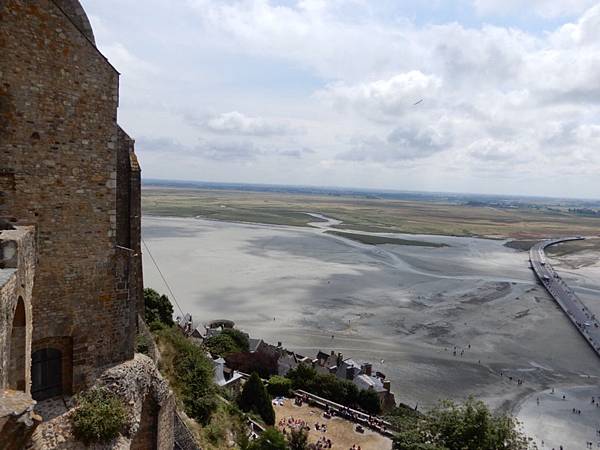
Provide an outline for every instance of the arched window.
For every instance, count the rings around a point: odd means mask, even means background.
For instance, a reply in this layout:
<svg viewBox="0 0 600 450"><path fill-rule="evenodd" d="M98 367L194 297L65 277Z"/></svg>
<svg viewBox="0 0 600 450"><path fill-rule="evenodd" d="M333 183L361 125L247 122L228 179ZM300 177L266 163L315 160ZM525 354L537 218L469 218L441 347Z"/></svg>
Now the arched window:
<svg viewBox="0 0 600 450"><path fill-rule="evenodd" d="M31 393L33 398L38 401L61 395L63 394L62 351L52 348L45 348L35 351L32 355L32 386Z"/></svg>
<svg viewBox="0 0 600 450"><path fill-rule="evenodd" d="M26 360L27 356L26 347L26 313L23 298L19 297L14 313L12 325L10 345L10 364L8 384L10 389L24 391L26 390L25 379L26 381Z"/></svg>

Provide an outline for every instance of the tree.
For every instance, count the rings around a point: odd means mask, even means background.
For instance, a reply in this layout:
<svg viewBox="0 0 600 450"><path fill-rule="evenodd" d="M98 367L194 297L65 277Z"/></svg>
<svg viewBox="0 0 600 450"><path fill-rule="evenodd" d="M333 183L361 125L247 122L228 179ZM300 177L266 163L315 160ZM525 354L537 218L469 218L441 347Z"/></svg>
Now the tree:
<svg viewBox="0 0 600 450"><path fill-rule="evenodd" d="M355 407L358 401L359 391L358 387L348 380L337 379L335 375L328 374L326 375L318 375L312 391L321 396L337 403L343 404L350 407Z"/></svg>
<svg viewBox="0 0 600 450"><path fill-rule="evenodd" d="M308 433L303 429L296 429L292 429L288 438L288 445L291 450L307 450L308 446Z"/></svg>
<svg viewBox="0 0 600 450"><path fill-rule="evenodd" d="M219 335L212 336L205 340L204 344L208 349L212 355L223 356L240 352L240 349L234 339L229 335L223 333L217 334Z"/></svg>
<svg viewBox="0 0 600 450"><path fill-rule="evenodd" d="M275 375L270 378L268 382L267 389L270 395L274 397L289 396L292 385L292 381L285 377L277 375Z"/></svg>
<svg viewBox="0 0 600 450"><path fill-rule="evenodd" d="M267 428L259 437L259 438L252 442L248 445L247 450L288 450L288 447L285 438L282 433L274 428Z"/></svg>
<svg viewBox="0 0 600 450"><path fill-rule="evenodd" d="M381 404L379 395L374 390L370 389L361 390L358 395L358 403L361 408L365 411L370 414L376 415L381 412Z"/></svg>
<svg viewBox="0 0 600 450"><path fill-rule="evenodd" d="M261 379L256 372L253 372L249 379L244 386L238 402L241 409L246 412L252 411L260 415L260 416L266 424L272 426L275 422L275 413L271 401L271 399Z"/></svg>
<svg viewBox="0 0 600 450"><path fill-rule="evenodd" d="M224 329L221 334L229 336L235 343L237 347L239 352L249 352L249 338L247 334L237 329Z"/></svg>
<svg viewBox="0 0 600 450"><path fill-rule="evenodd" d="M144 288L145 318L146 323L150 324L154 322L160 322L168 326L174 326L173 315L174 310L169 298L165 295L160 295L158 292L151 288Z"/></svg>
<svg viewBox="0 0 600 450"><path fill-rule="evenodd" d="M292 385L293 389L300 389L304 390L311 391L316 379L318 375L315 369L311 367L304 364L299 364L295 369L291 369L287 374L286 377L292 381Z"/></svg>
<svg viewBox="0 0 600 450"><path fill-rule="evenodd" d="M394 449L399 450L494 450L523 450L528 449L528 440L518 429L518 421L510 416L492 414L483 402L470 398L463 404L459 404L449 401L442 402L427 414L406 422L403 431L394 437Z"/></svg>
<svg viewBox="0 0 600 450"><path fill-rule="evenodd" d="M483 402L469 398L464 404L460 405L450 401L443 402L429 413L431 433L435 436L440 436L440 443L452 450L478 450L482 449L497 450L503 449L518 450L527 449L527 440L518 429L518 422L512 417L505 415L493 415Z"/></svg>

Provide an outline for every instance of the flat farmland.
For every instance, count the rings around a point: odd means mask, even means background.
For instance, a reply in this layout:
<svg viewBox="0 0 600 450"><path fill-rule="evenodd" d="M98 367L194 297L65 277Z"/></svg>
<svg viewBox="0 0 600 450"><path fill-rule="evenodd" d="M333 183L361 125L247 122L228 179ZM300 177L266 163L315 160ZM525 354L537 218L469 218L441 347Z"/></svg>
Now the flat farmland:
<svg viewBox="0 0 600 450"><path fill-rule="evenodd" d="M600 225L600 218L578 216L567 211L538 207L503 208L483 206L471 206L430 201L410 201L327 195L302 195L282 193L176 188L144 188L142 195L143 214L179 217L198 217L221 221L259 223L279 225L306 226L317 219L305 213L317 213L343 221L334 228L373 232L482 237L504 239L538 239L552 236L583 235L597 235Z"/></svg>

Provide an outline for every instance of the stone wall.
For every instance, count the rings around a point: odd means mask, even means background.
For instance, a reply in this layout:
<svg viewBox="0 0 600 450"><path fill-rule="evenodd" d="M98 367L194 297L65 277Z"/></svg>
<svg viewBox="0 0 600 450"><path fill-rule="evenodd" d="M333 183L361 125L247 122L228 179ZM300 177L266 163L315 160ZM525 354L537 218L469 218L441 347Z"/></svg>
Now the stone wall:
<svg viewBox="0 0 600 450"><path fill-rule="evenodd" d="M13 387L24 392L0 391L0 449L8 441L11 448L23 448L23 442L37 424L29 394L32 377L34 399L54 398L45 405L95 384L107 387L124 400L130 422L121 436L102 448L173 448L174 399L151 359L134 353L138 314L144 315L141 246L141 175L132 140L116 123L119 75L97 48L89 21L78 0L0 0L0 230L18 224L18 230L1 231L11 238L0 246L0 388ZM85 448L73 438L69 420L72 409L39 425L26 448ZM29 227L20 239L16 238L23 226ZM2 416L4 410L12 414L9 418ZM10 358L18 353L22 358Z"/></svg>
<svg viewBox="0 0 600 450"><path fill-rule="evenodd" d="M140 246L141 236L141 171L134 150L134 142L119 126L118 131L117 160L117 233L116 237L120 252L120 257L126 258L127 270L127 277L123 281L126 285L119 284L118 289L126 288L130 303L137 306L129 310L134 315L129 318L132 327L136 326L137 311L143 311L144 307L143 300L143 284L141 250Z"/></svg>
<svg viewBox="0 0 600 450"><path fill-rule="evenodd" d="M118 74L93 44L93 36L85 14L76 0L0 1L0 185L2 189L0 215L18 219L19 223L36 225L38 260L33 297L33 338L35 347L54 338L70 338L72 343L72 390L76 391L90 384L94 369L133 358L136 311L141 287L141 264L139 260L139 236L131 232L140 226L132 221L137 193L131 191L139 174L139 167L132 168L133 141L124 141L116 121L118 100ZM130 232L123 234L119 205L129 200L130 205L126 214ZM118 173L133 175L129 190L117 191ZM126 148L130 167L124 173L120 168L120 148ZM131 252L117 248L118 242L130 243Z"/></svg>
<svg viewBox="0 0 600 450"><path fill-rule="evenodd" d="M82 33L93 43L95 44L95 39L91 25L85 12L77 0L53 0L56 4Z"/></svg>
<svg viewBox="0 0 600 450"><path fill-rule="evenodd" d="M26 393L30 392L31 379L30 375L31 367L32 315L31 300L34 280L35 262L34 234L32 227L17 227L17 229L0 231L0 280L4 277L4 283L0 282L0 390L5 389L19 390Z"/></svg>
<svg viewBox="0 0 600 450"><path fill-rule="evenodd" d="M26 441L39 423L40 418L33 412L34 403L30 397L31 374L32 310L31 299L34 280L35 262L34 231L32 227L17 227L17 229L0 231L0 448L10 450L21 449Z"/></svg>

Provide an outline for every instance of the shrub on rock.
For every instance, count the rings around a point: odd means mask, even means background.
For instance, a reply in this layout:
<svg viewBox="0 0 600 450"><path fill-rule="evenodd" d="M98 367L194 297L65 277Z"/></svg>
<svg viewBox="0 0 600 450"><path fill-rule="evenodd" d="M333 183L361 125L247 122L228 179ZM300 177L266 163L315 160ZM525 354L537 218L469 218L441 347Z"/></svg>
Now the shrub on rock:
<svg viewBox="0 0 600 450"><path fill-rule="evenodd" d="M77 439L87 444L96 442L101 443L107 442L115 438L122 431L127 419L127 415L124 407L121 401L116 395L105 389L99 388L94 388L77 396L76 399L78 406L71 417L74 434Z"/></svg>

